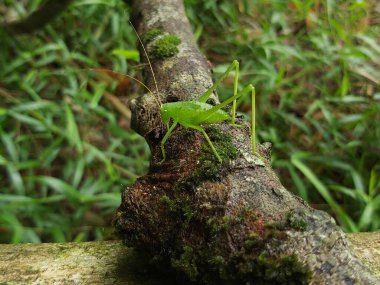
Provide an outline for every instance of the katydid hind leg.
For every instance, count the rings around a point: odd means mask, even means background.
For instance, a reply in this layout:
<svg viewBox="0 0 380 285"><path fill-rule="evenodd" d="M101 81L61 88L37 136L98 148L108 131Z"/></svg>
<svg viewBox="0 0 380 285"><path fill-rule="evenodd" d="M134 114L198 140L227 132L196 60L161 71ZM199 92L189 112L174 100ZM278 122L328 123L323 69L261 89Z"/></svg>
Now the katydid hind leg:
<svg viewBox="0 0 380 285"><path fill-rule="evenodd" d="M239 62L236 60L234 60L224 73L221 76L198 100L200 102L201 102L205 103L220 84L228 75L233 68L235 68L236 71L235 76L235 80L238 75L239 71ZM237 92L237 81L236 84L236 88L235 87L235 83L234 86L234 92L236 90Z"/></svg>
<svg viewBox="0 0 380 285"><path fill-rule="evenodd" d="M234 91L233 96L236 96L237 94L238 83L239 69L239 64L237 64L236 67L234 81ZM235 125L236 109L236 99L233 101L232 112L231 116L232 114L231 124L234 125Z"/></svg>
<svg viewBox="0 0 380 285"><path fill-rule="evenodd" d="M253 87L251 95L251 138L252 150L252 154L255 154L256 152L255 145L256 147L256 128L255 130L256 124L256 101L256 97L255 88Z"/></svg>
<svg viewBox="0 0 380 285"><path fill-rule="evenodd" d="M200 123L206 119L215 112L229 104L241 96L245 96L250 92L251 92L252 100L252 107L251 136L252 149L252 153L255 154L255 139L256 135L255 126L255 89L253 85L250 84L247 86L241 91L237 94L227 99L223 102L212 108L204 113L200 118Z"/></svg>
<svg viewBox="0 0 380 285"><path fill-rule="evenodd" d="M256 152L255 146L256 142L256 132L255 127L256 123L255 112L255 87L251 85L249 85L242 91L240 96L246 96L251 90L251 140L252 150L252 154L255 154ZM238 125L234 123L234 119L236 118L233 118L233 122L232 125L237 127L241 127L241 125ZM247 90L245 93L244 90L247 89ZM232 102L236 102L236 98L235 100ZM233 113L234 115L234 110Z"/></svg>
<svg viewBox="0 0 380 285"><path fill-rule="evenodd" d="M247 86L241 91L235 95L227 99L223 102L204 112L203 113L199 118L198 121L201 123L205 121L208 117L217 111L226 106L241 96L244 96L249 93L248 92L253 90L254 88L251 84Z"/></svg>

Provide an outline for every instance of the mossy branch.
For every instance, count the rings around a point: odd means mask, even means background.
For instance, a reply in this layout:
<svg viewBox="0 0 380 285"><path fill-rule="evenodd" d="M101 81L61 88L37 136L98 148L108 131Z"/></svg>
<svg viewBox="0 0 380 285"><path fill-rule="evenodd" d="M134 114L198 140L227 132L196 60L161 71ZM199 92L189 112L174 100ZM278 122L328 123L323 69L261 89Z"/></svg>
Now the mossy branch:
<svg viewBox="0 0 380 285"><path fill-rule="evenodd" d="M212 84L210 67L205 57L200 52L194 40L181 0L141 0L133 2L133 23L144 40L148 54L155 50L155 44L165 35L180 39L168 56L153 56L151 60L159 92L141 97L131 103L132 127L146 138L152 150L152 160L150 172L137 180L135 185L125 190L114 223L118 232L126 244L147 255L160 270L168 270L184 283L189 281L201 284L306 284L310 282L318 284L338 284L344 281L355 283L374 284L379 282L354 255L348 245L346 236L329 215L311 208L303 201L286 190L281 184L269 163L270 150L264 145L257 145L257 155L252 155L250 130L243 120L237 122L245 127L237 128L228 123L211 126L203 126L220 152L224 149L227 154L235 154L223 156L220 164L209 151L201 133L177 127L165 145L167 158L163 164L157 164L161 159L160 142L165 131L161 121L158 99L164 102L195 100L200 97ZM155 82L150 70L144 72L145 82L151 90L155 90ZM219 104L215 93L209 103Z"/></svg>
<svg viewBox="0 0 380 285"><path fill-rule="evenodd" d="M0 284L44 284L79 284L86 285L105 284L154 285L169 284L168 280L162 280L162 277L152 274L147 275L145 271L149 266L145 257L139 255L131 249L124 246L121 241L108 241L106 242L68 243L40 244L0 245ZM380 252L379 248L380 238L379 233L360 233L349 235L353 250L359 257L373 272L376 276L380 276Z"/></svg>

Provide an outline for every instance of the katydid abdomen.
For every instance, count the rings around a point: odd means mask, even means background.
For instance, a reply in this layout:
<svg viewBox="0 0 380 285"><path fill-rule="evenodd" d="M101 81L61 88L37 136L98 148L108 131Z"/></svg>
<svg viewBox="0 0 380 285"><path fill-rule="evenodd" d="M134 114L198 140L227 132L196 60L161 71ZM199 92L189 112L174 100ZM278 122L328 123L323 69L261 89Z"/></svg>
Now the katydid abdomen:
<svg viewBox="0 0 380 285"><path fill-rule="evenodd" d="M218 110L210 114L208 114L205 112L215 107L209 104L197 101L180 101L178 102L172 102L163 104L161 108L161 114L163 122L166 123L171 119L186 127L189 124L198 126L201 124L209 124L222 122L226 120L230 119L230 115L222 110Z"/></svg>

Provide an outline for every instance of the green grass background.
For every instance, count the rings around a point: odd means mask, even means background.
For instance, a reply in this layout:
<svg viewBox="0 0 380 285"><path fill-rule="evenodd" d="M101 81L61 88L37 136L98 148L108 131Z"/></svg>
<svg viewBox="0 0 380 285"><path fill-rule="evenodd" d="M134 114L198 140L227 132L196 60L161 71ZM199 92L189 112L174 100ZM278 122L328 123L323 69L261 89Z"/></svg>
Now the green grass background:
<svg viewBox="0 0 380 285"><path fill-rule="evenodd" d="M0 33L0 243L82 241L112 238L111 217L120 202L120 193L146 171L149 164L149 149L143 139L130 129L127 102L143 90L123 76L109 75L103 68L139 77L138 53L136 49L136 38L128 23L130 8L120 0L76 0L66 12L43 29L33 34L16 36ZM256 86L258 140L273 142L272 164L286 187L309 202L313 207L329 211L347 231L375 231L380 229L380 7L379 1L255 0L185 0L186 9L199 45L213 65L215 78L235 59L240 60L241 70L239 89L251 82ZM0 16L7 20L24 16L41 4L41 0L20 1L8 0L0 3ZM232 95L233 74L232 74L218 91L222 99ZM239 102L239 109L250 119L250 102L248 97Z"/></svg>

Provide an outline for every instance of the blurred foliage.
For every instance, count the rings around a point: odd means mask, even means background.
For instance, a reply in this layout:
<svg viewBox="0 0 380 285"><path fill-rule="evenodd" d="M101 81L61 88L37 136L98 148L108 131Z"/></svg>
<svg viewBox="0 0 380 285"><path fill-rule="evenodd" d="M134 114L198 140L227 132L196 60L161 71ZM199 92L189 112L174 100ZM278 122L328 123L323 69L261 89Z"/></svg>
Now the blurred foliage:
<svg viewBox="0 0 380 285"><path fill-rule="evenodd" d="M112 54L114 49L131 49L132 58L136 60L135 36L128 23L129 13L122 1L76 1L73 5L57 20L40 32L15 38L2 36L0 59L0 242L81 241L107 238L112 232L110 221L112 214L121 202L120 192L146 171L148 165L149 149L142 138L129 129L130 112L127 107L127 95L135 94L136 90L124 76L110 73L100 67L132 74L128 60ZM3 11L21 16L37 6L36 1L26 1L29 5L24 6L18 1L8 1L6 8L2 7Z"/></svg>
<svg viewBox="0 0 380 285"><path fill-rule="evenodd" d="M147 170L149 150L143 139L130 130L127 101L138 94L138 86L121 75L111 73L107 69L138 77L138 53L135 47L135 35L128 24L129 8L120 0L77 0L65 13L38 33L14 37L0 33L0 242L79 241L110 238L110 218L120 202L120 192ZM185 0L186 8L200 46L213 64L216 78L234 58L239 60L241 65L240 88L251 82L257 87L258 140L273 142L272 163L286 187L301 196L315 207L329 211L349 231L378 230L380 226L380 7L379 1L255 0ZM0 14L6 20L24 16L41 4L41 0L20 1L8 0L0 4ZM224 99L232 94L233 74L218 91ZM249 97L240 102L240 111L249 113Z"/></svg>

